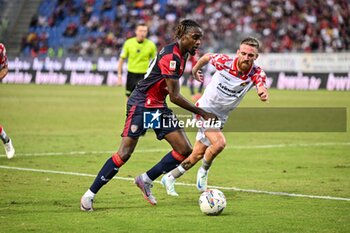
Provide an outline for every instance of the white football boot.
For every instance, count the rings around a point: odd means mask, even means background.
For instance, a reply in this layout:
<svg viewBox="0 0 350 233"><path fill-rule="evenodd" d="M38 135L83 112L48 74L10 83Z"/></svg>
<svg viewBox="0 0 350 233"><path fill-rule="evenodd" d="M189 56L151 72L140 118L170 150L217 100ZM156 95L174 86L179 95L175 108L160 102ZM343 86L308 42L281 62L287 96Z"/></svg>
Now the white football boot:
<svg viewBox="0 0 350 233"><path fill-rule="evenodd" d="M176 180L176 179L167 174L166 174L162 177L161 182L161 184L165 187L168 195L173 196L179 196L177 192L175 190L175 186L174 188Z"/></svg>
<svg viewBox="0 0 350 233"><path fill-rule="evenodd" d="M80 207L82 211L93 211L93 197L83 195L80 202Z"/></svg>
<svg viewBox="0 0 350 233"><path fill-rule="evenodd" d="M200 167L197 173L197 180L196 185L197 189L201 192L203 192L207 190L207 186L208 174L209 170L206 170L201 167Z"/></svg>
<svg viewBox="0 0 350 233"><path fill-rule="evenodd" d="M15 150L12 144L12 140L10 138L9 142L5 143L4 146L7 158L10 159L12 159L15 155Z"/></svg>

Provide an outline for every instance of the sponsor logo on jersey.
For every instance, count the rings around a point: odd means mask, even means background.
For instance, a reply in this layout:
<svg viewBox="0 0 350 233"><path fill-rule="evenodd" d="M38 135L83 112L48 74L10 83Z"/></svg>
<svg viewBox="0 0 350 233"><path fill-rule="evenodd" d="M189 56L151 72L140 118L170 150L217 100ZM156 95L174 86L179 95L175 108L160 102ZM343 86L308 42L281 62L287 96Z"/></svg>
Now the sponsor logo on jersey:
<svg viewBox="0 0 350 233"><path fill-rule="evenodd" d="M228 81L232 80L228 77L221 73L219 73L220 75Z"/></svg>
<svg viewBox="0 0 350 233"><path fill-rule="evenodd" d="M219 83L217 87L218 91L219 90L223 93L231 97L235 97L238 98L240 94L244 89L243 86L238 86L232 89L224 84L223 83Z"/></svg>

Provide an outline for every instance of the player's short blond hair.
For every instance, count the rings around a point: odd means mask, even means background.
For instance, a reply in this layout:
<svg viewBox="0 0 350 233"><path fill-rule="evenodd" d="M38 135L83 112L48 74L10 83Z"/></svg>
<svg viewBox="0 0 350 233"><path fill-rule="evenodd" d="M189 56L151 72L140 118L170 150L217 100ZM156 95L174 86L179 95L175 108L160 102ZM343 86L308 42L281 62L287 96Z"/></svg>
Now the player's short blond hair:
<svg viewBox="0 0 350 233"><path fill-rule="evenodd" d="M253 37L247 37L243 39L240 44L243 45L241 44L245 44L256 48L259 49L260 45L258 39L257 39Z"/></svg>

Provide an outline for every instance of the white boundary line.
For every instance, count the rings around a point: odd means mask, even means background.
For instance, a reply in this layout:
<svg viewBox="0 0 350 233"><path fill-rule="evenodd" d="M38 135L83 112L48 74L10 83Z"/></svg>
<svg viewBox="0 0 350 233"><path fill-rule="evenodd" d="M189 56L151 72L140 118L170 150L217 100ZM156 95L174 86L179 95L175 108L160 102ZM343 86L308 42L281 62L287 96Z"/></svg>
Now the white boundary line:
<svg viewBox="0 0 350 233"><path fill-rule="evenodd" d="M267 149L279 148L302 147L307 147L330 146L346 146L350 145L350 142L330 142L326 143L314 143L306 144L302 143L298 144L281 144L263 145L241 146L228 146L224 149L226 150L231 149L238 149L236 150L245 149ZM103 154L108 154L115 153L115 151L73 151L69 152L53 152L31 153L17 153L16 156L50 156L71 155L80 155ZM170 145L169 148L159 149L137 149L136 148L135 153L149 153L162 152L166 152L170 150ZM4 154L0 154L0 157L6 157L6 155Z"/></svg>
<svg viewBox="0 0 350 233"><path fill-rule="evenodd" d="M244 192L262 194L274 195L281 196L300 197L318 199L323 199L341 201L350 201L350 198L335 197L329 196L322 196L310 195L300 194L281 192L275 192L259 190L249 189L242 189L233 187L211 186L207 186L210 188L215 188L225 190L230 190ZM57 174L68 175L80 176L89 177L96 177L96 175L82 173L72 172L59 171L51 170L40 169L24 168L18 167L4 166L0 165L0 168L5 169L13 170L26 171L34 172L47 173ZM112 178L115 179L129 181L133 181L134 179L133 178L117 177ZM178 182L180 183L176 183L176 185L187 186L195 186L194 184L190 184L184 183ZM155 183L160 183L159 181L155 181Z"/></svg>

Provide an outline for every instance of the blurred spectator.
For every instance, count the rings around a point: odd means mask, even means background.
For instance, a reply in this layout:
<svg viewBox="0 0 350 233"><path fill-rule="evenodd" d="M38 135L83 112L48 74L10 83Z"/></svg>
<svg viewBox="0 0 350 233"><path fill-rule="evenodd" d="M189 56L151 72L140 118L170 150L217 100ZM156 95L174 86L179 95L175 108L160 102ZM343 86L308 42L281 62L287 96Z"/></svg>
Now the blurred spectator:
<svg viewBox="0 0 350 233"><path fill-rule="evenodd" d="M168 43L172 40L175 23L181 18L190 18L197 21L202 26L205 33L202 48L210 52L235 52L231 50L225 51L224 48L235 48L243 36L249 35L258 37L264 46L261 52L325 52L346 51L350 50L350 4L348 0L329 0L325 1L307 0L236 0L200 0L196 1L184 0L143 0L138 1L116 0L59 0L53 1L43 0L41 9L31 21L31 33L40 28L59 39L49 39L50 47L63 47L73 55L118 55L125 39L133 35L133 27L141 21L149 26L149 38L155 42L158 48ZM66 41L59 38L64 37L71 37L74 41Z"/></svg>
<svg viewBox="0 0 350 233"><path fill-rule="evenodd" d="M36 15L32 16L29 26L29 27L33 28L31 27L37 27L38 25L38 17L39 16Z"/></svg>
<svg viewBox="0 0 350 233"><path fill-rule="evenodd" d="M102 12L111 10L113 8L112 3L112 1L110 0L104 0L103 4L101 8L101 10Z"/></svg>
<svg viewBox="0 0 350 233"><path fill-rule="evenodd" d="M68 37L75 37L77 35L78 29L77 25L74 23L70 23L67 27L63 34L63 36Z"/></svg>

